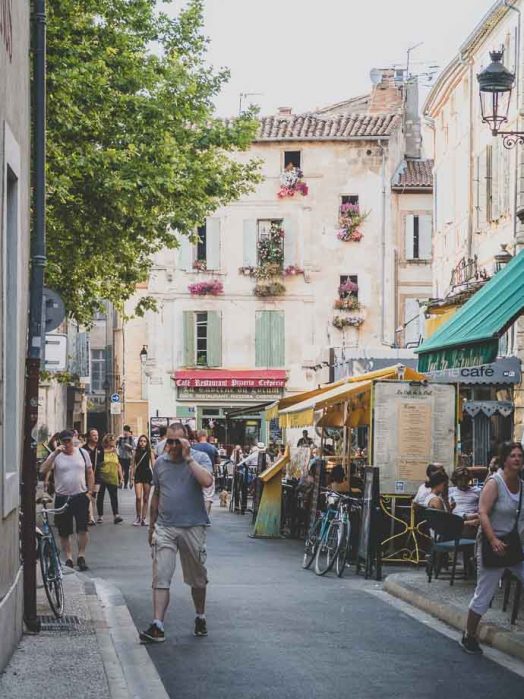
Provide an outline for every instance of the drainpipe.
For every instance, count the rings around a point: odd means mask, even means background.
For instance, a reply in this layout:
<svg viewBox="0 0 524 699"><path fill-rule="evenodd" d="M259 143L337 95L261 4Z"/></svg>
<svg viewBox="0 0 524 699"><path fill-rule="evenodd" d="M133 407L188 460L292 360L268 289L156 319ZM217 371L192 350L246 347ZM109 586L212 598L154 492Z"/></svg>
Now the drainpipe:
<svg viewBox="0 0 524 699"><path fill-rule="evenodd" d="M469 163L468 167L469 171L468 184L468 222L467 227L467 257L471 259L472 255L473 223L474 218L473 211L473 188L474 166L474 158L473 149L474 145L473 130L473 86L474 82L473 63L473 59L464 59L461 53L459 60L461 64L469 66L469 94L468 98L469 104L469 127L468 142Z"/></svg>
<svg viewBox="0 0 524 699"><path fill-rule="evenodd" d="M23 455L22 460L21 505L22 514L21 527L21 547L23 562L24 619L28 630L38 632L40 628L36 604L36 563L35 530L36 523L35 500L37 482L36 461L36 443L31 434L38 422L38 397L42 342L42 309L44 274L46 262L45 233L45 146L46 124L45 104L46 100L46 68L45 64L46 42L46 0L33 0L33 48L34 58L32 87L33 135L33 221L31 241L31 261L29 295L29 322L27 343Z"/></svg>
<svg viewBox="0 0 524 699"><path fill-rule="evenodd" d="M385 262L386 250L386 178L385 174L386 170L386 150L379 139L378 145L381 150L382 159L381 172L381 278L381 316L380 335L382 344L386 344L385 339L385 321L386 289L386 266Z"/></svg>

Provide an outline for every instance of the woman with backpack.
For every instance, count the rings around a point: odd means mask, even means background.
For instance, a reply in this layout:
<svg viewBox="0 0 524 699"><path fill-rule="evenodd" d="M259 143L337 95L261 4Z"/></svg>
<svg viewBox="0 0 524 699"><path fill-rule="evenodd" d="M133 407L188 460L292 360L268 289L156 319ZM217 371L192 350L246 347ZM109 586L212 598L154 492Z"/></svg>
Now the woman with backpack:
<svg viewBox="0 0 524 699"><path fill-rule="evenodd" d="M135 488L136 518L132 526L146 526L146 521L147 511L152 480L152 471L154 463L154 455L147 435L141 435L138 440L137 446L132 461L130 479L130 486Z"/></svg>
<svg viewBox="0 0 524 699"><path fill-rule="evenodd" d="M113 516L115 525L123 521L118 512L118 486L123 483L123 472L118 457L115 444L115 438L113 434L106 434L102 441L103 453L103 461L99 468L100 474L100 487L97 496L97 508L98 516L97 523L103 523L103 514L104 498L106 490L109 492Z"/></svg>

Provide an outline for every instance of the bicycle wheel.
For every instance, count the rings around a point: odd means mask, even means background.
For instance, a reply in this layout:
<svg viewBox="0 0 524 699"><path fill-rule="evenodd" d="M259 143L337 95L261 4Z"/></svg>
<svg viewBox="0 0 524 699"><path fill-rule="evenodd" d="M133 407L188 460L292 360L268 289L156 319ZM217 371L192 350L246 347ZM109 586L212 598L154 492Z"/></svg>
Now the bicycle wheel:
<svg viewBox="0 0 524 699"><path fill-rule="evenodd" d="M320 516L314 523L305 541L305 546L302 565L303 569L308 569L313 561L315 557L318 541L323 520Z"/></svg>
<svg viewBox="0 0 524 699"><path fill-rule="evenodd" d="M43 539L40 543L39 554L42 577L47 598L54 615L58 618L62 617L64 609L64 598L62 581L62 577L59 558L55 548L52 544L49 539Z"/></svg>
<svg viewBox="0 0 524 699"><path fill-rule="evenodd" d="M338 553L341 542L343 523L339 520L333 520L330 524L326 534L318 544L315 557L315 573L318 575L324 575L332 568Z"/></svg>
<svg viewBox="0 0 524 699"><path fill-rule="evenodd" d="M350 545L351 525L347 522L342 524L343 536L336 559L335 566L336 572L338 577L342 577L346 567L346 563L349 559Z"/></svg>

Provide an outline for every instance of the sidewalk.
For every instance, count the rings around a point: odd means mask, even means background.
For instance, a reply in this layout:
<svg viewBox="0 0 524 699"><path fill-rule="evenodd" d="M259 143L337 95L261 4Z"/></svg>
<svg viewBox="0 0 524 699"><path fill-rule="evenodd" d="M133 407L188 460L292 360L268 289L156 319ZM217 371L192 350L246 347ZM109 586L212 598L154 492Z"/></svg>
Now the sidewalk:
<svg viewBox="0 0 524 699"><path fill-rule="evenodd" d="M55 699L69 699L73 696L82 699L127 699L131 697L143 699L167 699L167 694L146 649L139 644L136 629L119 589L99 579L91 579L76 572L68 572L64 577L65 609L63 620L55 620L48 605L43 588L37 590L38 613L43 623L42 631L36 635L24 634L20 644L0 678L0 698L5 699L32 699L36 696L51 696Z"/></svg>
<svg viewBox="0 0 524 699"><path fill-rule="evenodd" d="M461 631L464 629L468 608L475 586L474 580L455 580L454 585L450 587L449 580L446 576L428 583L425 571L421 569L389 574L384 583L384 588L387 592L436 617ZM511 626L510 619L513 600L514 587L513 585L507 612L502 612L503 590L498 590L491 607L483 618L480 627L480 637L481 641L524 661L524 616L523 599L521 599L521 610L515 626Z"/></svg>

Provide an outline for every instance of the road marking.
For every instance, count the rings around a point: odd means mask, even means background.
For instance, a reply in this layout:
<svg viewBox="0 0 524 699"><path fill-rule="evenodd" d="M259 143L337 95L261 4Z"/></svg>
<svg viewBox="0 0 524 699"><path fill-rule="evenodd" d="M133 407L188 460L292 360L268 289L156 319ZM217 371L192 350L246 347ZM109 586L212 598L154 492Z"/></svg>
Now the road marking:
<svg viewBox="0 0 524 699"><path fill-rule="evenodd" d="M411 617L420 623L428 626L457 643L457 650L460 650L458 644L460 632L424 611L410 605L406 602L389 594L389 593L381 589L373 589L367 588L365 591L386 603ZM523 678L524 678L524 664L519 659L515 658L487 645L483 644L484 656Z"/></svg>

